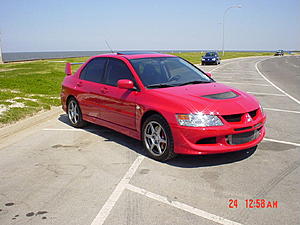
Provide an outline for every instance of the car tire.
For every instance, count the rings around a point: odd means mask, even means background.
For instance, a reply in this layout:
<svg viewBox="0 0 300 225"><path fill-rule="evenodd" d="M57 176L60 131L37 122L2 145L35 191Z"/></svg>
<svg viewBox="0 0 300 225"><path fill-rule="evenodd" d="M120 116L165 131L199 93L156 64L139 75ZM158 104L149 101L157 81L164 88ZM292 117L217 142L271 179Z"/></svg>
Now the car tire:
<svg viewBox="0 0 300 225"><path fill-rule="evenodd" d="M205 65L205 63L202 63L202 65Z"/></svg>
<svg viewBox="0 0 300 225"><path fill-rule="evenodd" d="M142 127L142 139L143 145L148 155L152 158L158 161L165 162L175 157L177 155L174 151L174 144L172 135L171 130L166 120L162 116L155 114L146 119Z"/></svg>
<svg viewBox="0 0 300 225"><path fill-rule="evenodd" d="M80 107L78 103L75 98L71 98L68 102L67 105L67 110L68 118L72 126L78 128L84 127L86 125L86 121L84 121L82 115Z"/></svg>

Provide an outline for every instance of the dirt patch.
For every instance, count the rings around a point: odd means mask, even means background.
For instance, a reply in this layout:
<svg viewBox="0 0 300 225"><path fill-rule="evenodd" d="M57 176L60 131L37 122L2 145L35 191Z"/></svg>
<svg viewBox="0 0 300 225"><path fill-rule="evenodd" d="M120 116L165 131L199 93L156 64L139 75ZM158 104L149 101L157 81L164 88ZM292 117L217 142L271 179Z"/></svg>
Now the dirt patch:
<svg viewBox="0 0 300 225"><path fill-rule="evenodd" d="M6 111L7 111L7 107L6 106L0 105L0 115Z"/></svg>
<svg viewBox="0 0 300 225"><path fill-rule="evenodd" d="M13 104L9 105L0 105L0 117L1 115L1 114L7 111L11 108L24 108L25 106L25 104L20 102L17 102L13 100L6 100L6 102L9 102Z"/></svg>
<svg viewBox="0 0 300 225"><path fill-rule="evenodd" d="M1 68L0 67L0 72L4 72L16 70L17 69L9 68L5 69Z"/></svg>
<svg viewBox="0 0 300 225"><path fill-rule="evenodd" d="M8 89L0 89L0 92L4 92L17 93L22 93L18 90Z"/></svg>

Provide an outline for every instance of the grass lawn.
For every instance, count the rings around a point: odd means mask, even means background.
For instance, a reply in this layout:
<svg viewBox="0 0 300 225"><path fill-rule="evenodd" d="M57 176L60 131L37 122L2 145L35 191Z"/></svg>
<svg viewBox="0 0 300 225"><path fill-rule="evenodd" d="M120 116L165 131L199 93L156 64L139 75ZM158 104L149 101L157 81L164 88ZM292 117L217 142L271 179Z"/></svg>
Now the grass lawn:
<svg viewBox="0 0 300 225"><path fill-rule="evenodd" d="M64 73L65 63L58 63L57 60L38 60L38 61L10 63L0 64L0 127L5 124L10 123L31 115L43 109L49 109L53 106L60 106L60 101L59 96L61 88L61 83L65 75ZM64 60L70 62L84 62L88 57L83 58L69 58ZM81 65L73 65L74 69L78 68Z"/></svg>
<svg viewBox="0 0 300 225"><path fill-rule="evenodd" d="M40 60L28 62L8 63L0 64L0 127L23 118L31 115L43 109L49 109L53 106L60 106L60 101L59 96L61 88L61 83L65 75L64 73L65 63L54 62L58 60L53 59L51 60ZM258 56L273 55L273 53L241 52L226 52L224 57L222 59L250 56ZM200 60L203 53L197 52L183 53L169 53L182 57L195 64L200 63ZM59 61L64 60L68 62L82 62L86 61L88 57L83 57L81 58L75 58L59 59ZM72 69L77 69L81 65L74 65Z"/></svg>

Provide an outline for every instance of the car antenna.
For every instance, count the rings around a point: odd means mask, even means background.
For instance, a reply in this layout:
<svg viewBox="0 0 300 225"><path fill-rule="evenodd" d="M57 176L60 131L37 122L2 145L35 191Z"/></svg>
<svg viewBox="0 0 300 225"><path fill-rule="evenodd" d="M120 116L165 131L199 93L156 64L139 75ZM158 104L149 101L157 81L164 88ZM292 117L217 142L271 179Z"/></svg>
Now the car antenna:
<svg viewBox="0 0 300 225"><path fill-rule="evenodd" d="M111 52L114 53L114 52L111 48L108 42L105 40L106 45L108 48L108 50L109 48Z"/></svg>

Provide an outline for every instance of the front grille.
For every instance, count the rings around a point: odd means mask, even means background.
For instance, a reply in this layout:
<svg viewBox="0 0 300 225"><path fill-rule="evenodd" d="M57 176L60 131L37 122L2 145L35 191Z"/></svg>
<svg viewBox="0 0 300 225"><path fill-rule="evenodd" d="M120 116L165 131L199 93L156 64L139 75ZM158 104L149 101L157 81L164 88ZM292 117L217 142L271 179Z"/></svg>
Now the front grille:
<svg viewBox="0 0 300 225"><path fill-rule="evenodd" d="M237 134L229 135L227 136L227 140L228 144L233 145L237 145L246 143L250 142L254 140L258 137L260 133L260 129L256 130L255 130L248 132L241 133Z"/></svg>
<svg viewBox="0 0 300 225"><path fill-rule="evenodd" d="M241 118L243 114L235 114L231 115L229 115L221 116L228 122L240 122L241 120Z"/></svg>
<svg viewBox="0 0 300 225"><path fill-rule="evenodd" d="M254 110L248 113L253 119L256 115L257 113L257 110Z"/></svg>
<svg viewBox="0 0 300 225"><path fill-rule="evenodd" d="M253 128L250 126L248 127L236 128L233 130L237 131L240 131L249 129Z"/></svg>
<svg viewBox="0 0 300 225"><path fill-rule="evenodd" d="M243 115L247 114L246 113L242 113L240 114L224 115L221 116L228 122L240 122L242 119ZM248 113L252 119L256 119L255 118L257 114L258 109L254 110L249 112Z"/></svg>

